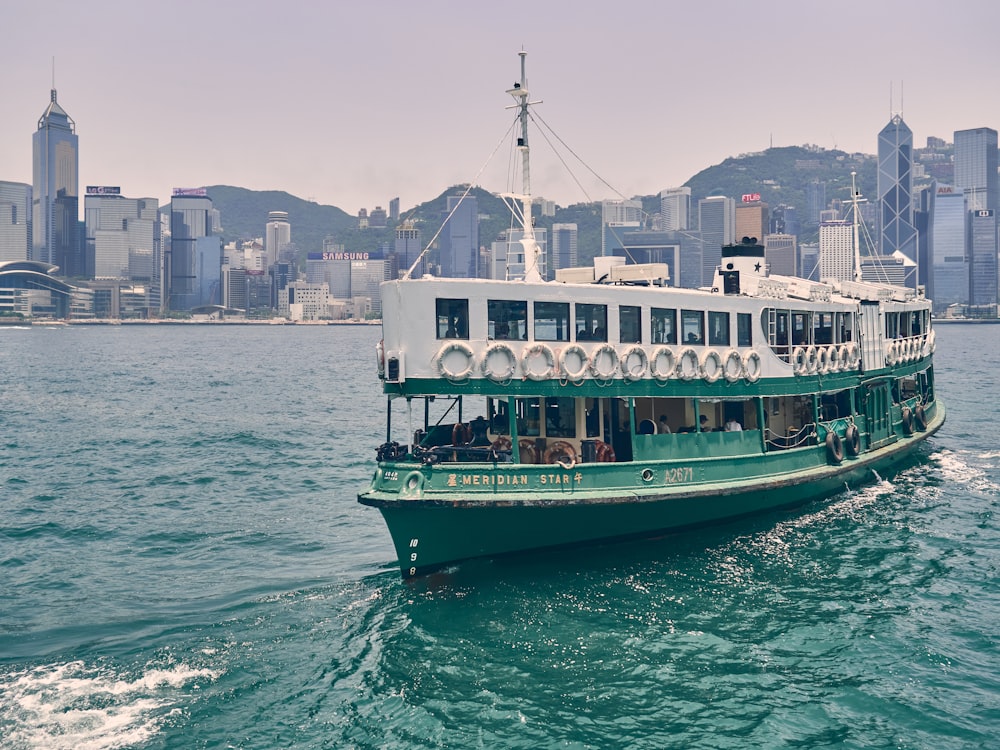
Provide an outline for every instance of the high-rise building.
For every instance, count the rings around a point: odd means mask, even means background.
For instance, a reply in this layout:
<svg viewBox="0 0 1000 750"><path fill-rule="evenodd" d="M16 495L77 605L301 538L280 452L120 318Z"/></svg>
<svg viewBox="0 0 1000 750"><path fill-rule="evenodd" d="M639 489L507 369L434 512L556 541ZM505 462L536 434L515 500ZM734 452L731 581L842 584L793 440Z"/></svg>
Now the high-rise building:
<svg viewBox="0 0 1000 750"><path fill-rule="evenodd" d="M742 203L735 205L735 228L734 233L736 241L741 241L744 236L762 242L769 229L769 205L759 200L745 199Z"/></svg>
<svg viewBox="0 0 1000 750"><path fill-rule="evenodd" d="M913 223L913 204L912 197L913 137L912 132L899 115L894 115L878 136L878 172L877 183L879 218L879 250L883 256L891 256L898 250L915 263L918 256L916 228Z"/></svg>
<svg viewBox="0 0 1000 750"><path fill-rule="evenodd" d="M721 249L723 245L733 244L735 236L735 200L724 196L710 196L699 200L698 206L699 226L702 239L702 285L711 285L716 269L721 262Z"/></svg>
<svg viewBox="0 0 1000 750"><path fill-rule="evenodd" d="M32 198L32 186L24 183L0 181L0 261L22 261L30 259L32 230L31 216Z"/></svg>
<svg viewBox="0 0 1000 750"><path fill-rule="evenodd" d="M969 211L970 289L969 304L978 306L995 305L998 300L997 255L997 224L994 211L985 209Z"/></svg>
<svg viewBox="0 0 1000 750"><path fill-rule="evenodd" d="M400 214L400 200L398 196L389 201L389 208L388 215L390 221L395 222L399 220Z"/></svg>
<svg viewBox="0 0 1000 750"><path fill-rule="evenodd" d="M687 230L690 224L691 200L691 189L688 187L667 188L660 192L660 211L663 221L663 229L668 231Z"/></svg>
<svg viewBox="0 0 1000 750"><path fill-rule="evenodd" d="M130 199L121 195L118 187L87 186L84 202L85 228L85 268L87 277L95 279L125 279L152 284L159 276L160 242L158 200L153 198Z"/></svg>
<svg viewBox="0 0 1000 750"><path fill-rule="evenodd" d="M819 225L822 221L820 214L827 206L825 191L825 183L818 180L814 180L806 186L806 214L804 220L804 225L815 227Z"/></svg>
<svg viewBox="0 0 1000 750"><path fill-rule="evenodd" d="M854 264L853 223L844 220L821 223L819 230L819 276L821 281L831 280L848 281L855 279Z"/></svg>
<svg viewBox="0 0 1000 750"><path fill-rule="evenodd" d="M220 239L215 233L215 213L212 202L204 188L190 189L179 188L174 190L171 202L171 240L169 253L164 253L164 283L166 287L164 298L166 309L173 311L186 311L196 307L213 304L221 304L221 278L222 256Z"/></svg>
<svg viewBox="0 0 1000 750"><path fill-rule="evenodd" d="M554 275L555 270L578 266L578 227L576 223L555 223L552 227L551 257L552 261L549 267Z"/></svg>
<svg viewBox="0 0 1000 750"><path fill-rule="evenodd" d="M75 132L75 123L57 102L56 90L52 88L49 106L40 118L33 139L32 249L31 259L53 264L59 267L58 273L65 276L81 276L84 272L79 227L78 137Z"/></svg>
<svg viewBox="0 0 1000 750"><path fill-rule="evenodd" d="M969 264L966 248L966 202L962 191L954 186L932 183L928 223L929 233L928 254L932 263L928 292L937 310L952 304L966 304L969 300Z"/></svg>
<svg viewBox="0 0 1000 750"><path fill-rule="evenodd" d="M445 216L449 217L440 235L439 242L439 258L441 269L441 276L453 278L477 278L479 274L479 232L478 201L473 195L468 195L463 200L461 196L448 196Z"/></svg>
<svg viewBox="0 0 1000 750"><path fill-rule="evenodd" d="M398 225L395 231L395 241L394 248L397 269L400 276L414 266L422 251L422 237L421 232L412 221L405 221ZM419 278L423 275L426 264L422 259L411 275L415 278Z"/></svg>
<svg viewBox="0 0 1000 750"><path fill-rule="evenodd" d="M796 237L791 234L768 234L764 236L765 258L771 273L779 275L792 276L798 275Z"/></svg>
<svg viewBox="0 0 1000 750"><path fill-rule="evenodd" d="M264 246L268 268L281 258L281 253L291 243L291 230L287 211L271 211L268 216L268 220L265 227Z"/></svg>
<svg viewBox="0 0 1000 750"><path fill-rule="evenodd" d="M1000 187L998 187L998 132L993 129L984 127L958 131L954 132L954 174L955 186L962 189L965 195L969 211L985 210L1000 211Z"/></svg>
<svg viewBox="0 0 1000 750"><path fill-rule="evenodd" d="M519 280L525 277L526 260L524 247L522 242L524 231L511 229L500 236L492 245L490 249L490 277L496 279ZM536 228L533 233L539 250L538 266L537 270L543 279L550 277L547 265L548 254L547 249L548 241L546 229Z"/></svg>

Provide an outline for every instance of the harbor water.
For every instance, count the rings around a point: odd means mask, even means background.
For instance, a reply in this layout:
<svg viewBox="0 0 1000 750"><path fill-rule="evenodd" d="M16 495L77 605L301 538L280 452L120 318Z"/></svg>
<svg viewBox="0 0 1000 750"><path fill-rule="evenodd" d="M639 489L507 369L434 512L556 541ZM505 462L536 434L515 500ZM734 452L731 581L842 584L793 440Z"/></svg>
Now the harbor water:
<svg viewBox="0 0 1000 750"><path fill-rule="evenodd" d="M377 326L44 326L0 327L0 748L658 748L975 748L1000 746L1000 444L997 433L1000 380L1000 325L939 326L936 360L937 391L948 407L948 423L901 472L804 507L645 542L470 563L415 583L403 583L379 512L355 502L372 472L376 446L384 440L384 401L374 370Z"/></svg>

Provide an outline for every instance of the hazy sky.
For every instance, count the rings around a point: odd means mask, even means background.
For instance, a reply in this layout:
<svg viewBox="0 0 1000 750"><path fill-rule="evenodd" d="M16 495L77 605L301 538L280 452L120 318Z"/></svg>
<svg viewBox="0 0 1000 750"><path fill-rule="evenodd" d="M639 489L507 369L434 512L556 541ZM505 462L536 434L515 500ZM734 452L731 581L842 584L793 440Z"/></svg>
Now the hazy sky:
<svg viewBox="0 0 1000 750"><path fill-rule="evenodd" d="M506 91L519 76L518 50L526 49L530 90L542 119L587 166L572 165L581 191L540 136L531 135L533 191L563 205L615 195L586 175L589 168L622 195L651 194L682 183L702 169L731 156L775 146L807 144L875 154L878 132L900 108L919 148L932 135L951 141L956 128L1000 127L999 1L849 0L820 3L808 0L572 2L491 3L418 0L372 2L149 0L13 0L2 7L3 43L0 47L0 179L31 183L31 138L50 96L53 56L58 101L75 121L80 143L80 185L120 185L125 196L168 199L172 188L222 184L285 191L354 212L400 198L403 211L454 184L475 181L491 191L507 189L508 149L502 148L483 175L475 179L513 120Z"/></svg>

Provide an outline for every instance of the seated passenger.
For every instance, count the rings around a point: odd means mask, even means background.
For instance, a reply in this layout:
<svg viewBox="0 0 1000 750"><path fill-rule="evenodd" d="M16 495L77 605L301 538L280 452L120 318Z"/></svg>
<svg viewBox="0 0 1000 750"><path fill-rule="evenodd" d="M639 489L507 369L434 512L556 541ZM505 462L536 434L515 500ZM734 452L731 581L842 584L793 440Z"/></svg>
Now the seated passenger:
<svg viewBox="0 0 1000 750"><path fill-rule="evenodd" d="M658 433L663 434L672 433L670 428L667 420L666 415L660 415L658 422Z"/></svg>
<svg viewBox="0 0 1000 750"><path fill-rule="evenodd" d="M701 414L699 420L700 431L705 432L711 431L709 424L707 415Z"/></svg>
<svg viewBox="0 0 1000 750"><path fill-rule="evenodd" d="M739 421L736 420L735 417L731 417L725 424L725 430L732 432L739 432L743 430L742 426Z"/></svg>
<svg viewBox="0 0 1000 750"><path fill-rule="evenodd" d="M487 435L488 423L483 416L477 416L470 424L472 435L471 446L489 446L490 442Z"/></svg>

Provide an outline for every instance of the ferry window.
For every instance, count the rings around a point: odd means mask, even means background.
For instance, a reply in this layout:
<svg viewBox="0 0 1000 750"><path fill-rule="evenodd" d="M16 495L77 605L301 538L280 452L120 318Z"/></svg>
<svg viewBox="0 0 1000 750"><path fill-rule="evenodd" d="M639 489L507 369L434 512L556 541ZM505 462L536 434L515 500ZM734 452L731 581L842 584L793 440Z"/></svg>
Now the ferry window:
<svg viewBox="0 0 1000 750"><path fill-rule="evenodd" d="M545 401L546 437L563 437L570 438L575 437L575 399L560 397L546 397Z"/></svg>
<svg viewBox="0 0 1000 750"><path fill-rule="evenodd" d="M602 305L582 303L577 303L575 307L576 321L576 341L607 341L607 305Z"/></svg>
<svg viewBox="0 0 1000 750"><path fill-rule="evenodd" d="M836 313L836 327L839 332L839 341L836 343L843 343L851 341L852 334L851 313Z"/></svg>
<svg viewBox="0 0 1000 750"><path fill-rule="evenodd" d="M894 339L898 337L898 318L896 313L885 313L886 337L888 339Z"/></svg>
<svg viewBox="0 0 1000 750"><path fill-rule="evenodd" d="M436 300L437 339L450 338L460 338L465 339L469 338L468 328L469 312L467 299L446 299L440 298Z"/></svg>
<svg viewBox="0 0 1000 750"><path fill-rule="evenodd" d="M501 400L495 400L491 398L487 400L487 411L491 433L502 435L509 435L510 431L509 426L508 405L507 401Z"/></svg>
<svg viewBox="0 0 1000 750"><path fill-rule="evenodd" d="M813 318L814 322L813 342L816 344L833 344L833 313L816 313Z"/></svg>
<svg viewBox="0 0 1000 750"><path fill-rule="evenodd" d="M619 339L621 343L641 343L642 339L641 330L641 308L637 306L620 306L619 311L620 333Z"/></svg>
<svg viewBox="0 0 1000 750"><path fill-rule="evenodd" d="M728 313L710 311L708 314L709 332L709 344L713 346L728 346L730 342L729 317Z"/></svg>
<svg viewBox="0 0 1000 750"><path fill-rule="evenodd" d="M540 419L539 415L540 409L538 398L524 398L515 400L515 412L517 431L519 436L528 437L536 437L540 435Z"/></svg>
<svg viewBox="0 0 1000 750"><path fill-rule="evenodd" d="M792 312L792 345L808 345L811 331L810 330L809 320L810 316L808 312Z"/></svg>
<svg viewBox="0 0 1000 750"><path fill-rule="evenodd" d="M916 311L912 313L912 324L911 333L915 336L923 333L923 317L921 311Z"/></svg>
<svg viewBox="0 0 1000 750"><path fill-rule="evenodd" d="M651 343L656 344L677 344L676 309L667 309L651 308Z"/></svg>
<svg viewBox="0 0 1000 750"><path fill-rule="evenodd" d="M488 336L493 339L500 340L519 340L527 338L527 303L523 301L488 300Z"/></svg>
<svg viewBox="0 0 1000 750"><path fill-rule="evenodd" d="M702 311L688 310L681 310L681 321L682 339L685 344L703 344L705 340L704 326L704 315Z"/></svg>
<svg viewBox="0 0 1000 750"><path fill-rule="evenodd" d="M541 341L569 341L569 303L535 301L534 306L534 339Z"/></svg>
<svg viewBox="0 0 1000 750"><path fill-rule="evenodd" d="M752 340L752 316L748 313L737 313L737 336L738 340L737 345L740 347L749 347L753 345Z"/></svg>
<svg viewBox="0 0 1000 750"><path fill-rule="evenodd" d="M601 425L598 400L593 398L587 398L585 402L585 414L586 436L589 438L600 437L601 433Z"/></svg>

